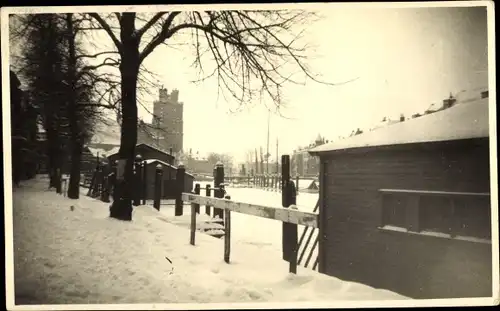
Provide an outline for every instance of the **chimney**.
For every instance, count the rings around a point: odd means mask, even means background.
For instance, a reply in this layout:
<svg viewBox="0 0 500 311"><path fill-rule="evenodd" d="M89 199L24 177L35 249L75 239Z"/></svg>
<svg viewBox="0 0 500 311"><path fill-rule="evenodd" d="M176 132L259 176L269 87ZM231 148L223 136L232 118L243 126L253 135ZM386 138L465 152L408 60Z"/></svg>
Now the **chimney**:
<svg viewBox="0 0 500 311"><path fill-rule="evenodd" d="M489 98L489 92L488 90L486 91L481 92L481 99L488 98Z"/></svg>
<svg viewBox="0 0 500 311"><path fill-rule="evenodd" d="M166 102L168 98L168 90L164 88L161 88L159 92L159 101L162 102Z"/></svg>
<svg viewBox="0 0 500 311"><path fill-rule="evenodd" d="M170 155L174 154L173 153L173 150L171 146L169 150Z"/></svg>
<svg viewBox="0 0 500 311"><path fill-rule="evenodd" d="M400 122L404 122L405 121L405 117L402 113L400 116Z"/></svg>
<svg viewBox="0 0 500 311"><path fill-rule="evenodd" d="M179 97L179 91L176 89L174 89L171 93L171 99L174 103L178 103Z"/></svg>
<svg viewBox="0 0 500 311"><path fill-rule="evenodd" d="M446 109L451 107L455 104L456 100L456 98L454 98L450 93L450 97L448 99L444 99L443 102L443 109Z"/></svg>

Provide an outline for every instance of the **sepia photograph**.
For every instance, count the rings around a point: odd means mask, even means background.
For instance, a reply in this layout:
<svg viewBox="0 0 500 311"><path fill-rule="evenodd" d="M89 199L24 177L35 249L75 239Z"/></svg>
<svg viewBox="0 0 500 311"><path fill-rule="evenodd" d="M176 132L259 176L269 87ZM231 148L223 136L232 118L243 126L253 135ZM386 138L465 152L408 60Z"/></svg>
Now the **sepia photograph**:
<svg viewBox="0 0 500 311"><path fill-rule="evenodd" d="M349 308L499 305L499 271L494 7L491 1L437 1L433 2L323 3L22 7L1 7L2 85L6 298L8 310L81 310L289 308Z"/></svg>

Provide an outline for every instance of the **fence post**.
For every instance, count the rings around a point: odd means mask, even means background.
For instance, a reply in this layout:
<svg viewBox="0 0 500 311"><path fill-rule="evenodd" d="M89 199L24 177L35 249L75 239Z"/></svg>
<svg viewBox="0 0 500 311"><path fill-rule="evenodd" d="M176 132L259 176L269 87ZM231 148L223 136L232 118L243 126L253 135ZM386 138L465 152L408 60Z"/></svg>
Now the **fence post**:
<svg viewBox="0 0 500 311"><path fill-rule="evenodd" d="M117 165L117 161L116 160L112 160L111 163L111 174L110 174L108 179L109 185L109 191L113 199L113 201L117 200L116 197L116 193L115 189L116 183Z"/></svg>
<svg viewBox="0 0 500 311"><path fill-rule="evenodd" d="M194 192L196 195L200 195L201 191L201 188L199 183L195 184ZM200 214L200 206L198 203L196 206L196 213L199 214Z"/></svg>
<svg viewBox="0 0 500 311"><path fill-rule="evenodd" d="M296 176L296 188L298 194L299 188L299 183L300 177L298 173Z"/></svg>
<svg viewBox="0 0 500 311"><path fill-rule="evenodd" d="M195 245L196 222L196 218L197 210L199 211L199 204L195 203L191 203L191 212L190 219L191 217L190 236L190 243L191 245ZM197 189L198 191L198 193L194 192L199 195L200 188L198 183L197 185L196 183L195 190Z"/></svg>
<svg viewBox="0 0 500 311"><path fill-rule="evenodd" d="M101 190L99 196L101 201L104 202L105 202L105 198L106 194L105 195L107 188L107 175L103 165L101 184Z"/></svg>
<svg viewBox="0 0 500 311"><path fill-rule="evenodd" d="M95 185L92 191L92 197L95 198L99 195L101 187L102 179L102 166L100 163L97 168L95 181Z"/></svg>
<svg viewBox="0 0 500 311"><path fill-rule="evenodd" d="M214 182L214 197L219 198L223 198L224 196L224 185L223 187L224 179L224 168L223 163L219 161L216 165L216 171ZM224 215L224 210L218 208L214 208L214 217L220 216L219 217L222 221L223 223Z"/></svg>
<svg viewBox="0 0 500 311"><path fill-rule="evenodd" d="M109 197L110 197L109 193L110 189L110 175L107 170L104 175L103 183L103 187L101 195L101 201L107 203L111 202L110 201Z"/></svg>
<svg viewBox="0 0 500 311"><path fill-rule="evenodd" d="M88 188L87 196L92 196L92 195L96 182L98 167L98 163L94 171L90 182L89 189Z"/></svg>
<svg viewBox="0 0 500 311"><path fill-rule="evenodd" d="M185 187L184 182L185 172L185 168L184 166L181 162L178 166L176 173L176 181L177 187L175 203L175 216L182 216L183 214L183 207L182 194L184 190Z"/></svg>
<svg viewBox="0 0 500 311"><path fill-rule="evenodd" d="M147 174L147 162L145 159L142 163L142 178L143 182L142 195L142 204L144 205L146 204L147 196L148 185Z"/></svg>
<svg viewBox="0 0 500 311"><path fill-rule="evenodd" d="M134 177L135 175L135 183L133 200L133 204L134 206L138 206L140 205L140 201L142 184L141 179L142 175L141 170L141 166L142 156L138 153L135 158L134 164L135 172Z"/></svg>
<svg viewBox="0 0 500 311"><path fill-rule="evenodd" d="M289 273L296 273L297 265L298 228L297 224L283 222L283 234L282 238L283 252L283 260L290 262ZM282 165L282 206L287 209L291 205L296 205L296 191L294 183L290 179L290 155L282 155L281 161Z"/></svg>
<svg viewBox="0 0 500 311"><path fill-rule="evenodd" d="M229 209L225 209L224 226L224 261L227 263L231 262L230 261L230 256L231 236L231 212ZM225 199L229 200L232 198L229 196L225 196Z"/></svg>
<svg viewBox="0 0 500 311"><path fill-rule="evenodd" d="M206 184L206 197L211 197L211 186L210 184ZM206 215L210 215L210 205L206 205L205 209L206 211L205 210Z"/></svg>
<svg viewBox="0 0 500 311"><path fill-rule="evenodd" d="M156 165L155 174L154 195L154 201L153 205L155 209L160 210L160 205L162 193L163 168L161 164L160 163Z"/></svg>

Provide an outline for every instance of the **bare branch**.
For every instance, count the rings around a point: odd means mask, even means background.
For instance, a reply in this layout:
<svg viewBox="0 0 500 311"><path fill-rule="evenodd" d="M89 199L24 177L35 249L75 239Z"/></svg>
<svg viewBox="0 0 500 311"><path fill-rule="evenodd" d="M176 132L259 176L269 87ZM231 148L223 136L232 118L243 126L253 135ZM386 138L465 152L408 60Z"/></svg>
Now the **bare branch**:
<svg viewBox="0 0 500 311"><path fill-rule="evenodd" d="M165 21L163 22L161 32L154 37L146 46L140 54L140 63L159 45L175 33L170 31L170 27L172 24L176 16L182 12L171 12L167 17Z"/></svg>
<svg viewBox="0 0 500 311"><path fill-rule="evenodd" d="M156 14L148 21L146 23L141 29L137 30L136 37L140 40L144 34L145 33L163 17L168 12L161 12Z"/></svg>
<svg viewBox="0 0 500 311"><path fill-rule="evenodd" d="M119 52L115 51L104 51L106 52L101 52L94 54L90 55L84 54L80 54L76 56L77 59L86 58L94 58L94 59L102 55L113 54L119 54Z"/></svg>
<svg viewBox="0 0 500 311"><path fill-rule="evenodd" d="M89 15L95 19L107 33L114 43L118 51L121 53L122 49L122 44L115 35L112 30L109 24L97 13L89 13Z"/></svg>

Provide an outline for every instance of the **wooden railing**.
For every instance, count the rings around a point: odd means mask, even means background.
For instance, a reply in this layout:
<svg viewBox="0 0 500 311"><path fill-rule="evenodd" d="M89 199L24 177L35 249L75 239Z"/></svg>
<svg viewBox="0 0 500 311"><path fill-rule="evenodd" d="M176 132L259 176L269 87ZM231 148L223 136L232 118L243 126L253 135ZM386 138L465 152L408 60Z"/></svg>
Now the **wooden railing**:
<svg viewBox="0 0 500 311"><path fill-rule="evenodd" d="M282 222L283 226L282 232L283 254L283 259L289 262L289 273L297 273L298 255L300 244L298 241L298 225L314 228L318 228L319 224L319 215L315 212L298 211L296 204L296 196L297 192L294 183L290 180L289 171L289 156L285 154L282 158L282 166L285 178L282 179L282 207L268 206L241 202L231 201L230 197L220 198L205 197L200 195L200 187L195 187L195 193L182 193L179 200L191 203L190 236L190 244L195 246L196 240L196 219L200 209L200 205L208 206L223 211L224 239L224 259L227 264L230 260L231 232L231 213L235 212L263 218L272 219ZM301 243L306 233L304 231L302 235Z"/></svg>

